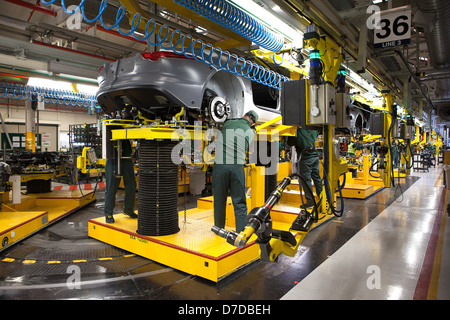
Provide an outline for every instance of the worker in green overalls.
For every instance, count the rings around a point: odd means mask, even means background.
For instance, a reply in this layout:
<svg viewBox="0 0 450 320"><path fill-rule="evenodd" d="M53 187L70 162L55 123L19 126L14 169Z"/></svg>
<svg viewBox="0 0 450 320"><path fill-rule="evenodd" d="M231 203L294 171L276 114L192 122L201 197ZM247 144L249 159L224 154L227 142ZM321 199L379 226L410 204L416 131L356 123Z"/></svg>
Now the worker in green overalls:
<svg viewBox="0 0 450 320"><path fill-rule="evenodd" d="M309 188L313 192L311 178L314 182L314 185L316 189L316 194L320 196L322 189L322 181L319 172L319 156L315 149L315 142L319 134L318 130L310 130L302 128L297 128L296 137L288 137L288 145L295 146L298 157L301 159L298 169L298 174L306 181L306 185L302 182L303 188ZM299 206L303 209L313 206L314 202L309 193L305 191L306 203Z"/></svg>
<svg viewBox="0 0 450 320"><path fill-rule="evenodd" d="M120 159L117 159L117 142L111 141L107 134L106 159L107 158L105 166L105 200L104 211L106 223L114 223L113 211L115 206L116 194L122 177L117 176L118 164L118 160L120 162L125 191L123 211L122 213L127 215L131 218L137 218L137 215L134 211L136 187L137 186L134 171L133 163L131 158L132 154L132 148L130 140L122 140L121 149L122 150ZM107 131L111 135L111 130Z"/></svg>
<svg viewBox="0 0 450 320"><path fill-rule="evenodd" d="M229 190L235 213L236 232L242 231L245 227L246 223L247 207L245 189L245 175L244 166L246 153L254 136L253 128L258 119L257 113L253 111L248 111L242 118L238 119L227 120L224 124L217 138L215 156L215 162L212 175L212 186L214 201L214 225L220 228L225 228L226 212L226 203Z"/></svg>

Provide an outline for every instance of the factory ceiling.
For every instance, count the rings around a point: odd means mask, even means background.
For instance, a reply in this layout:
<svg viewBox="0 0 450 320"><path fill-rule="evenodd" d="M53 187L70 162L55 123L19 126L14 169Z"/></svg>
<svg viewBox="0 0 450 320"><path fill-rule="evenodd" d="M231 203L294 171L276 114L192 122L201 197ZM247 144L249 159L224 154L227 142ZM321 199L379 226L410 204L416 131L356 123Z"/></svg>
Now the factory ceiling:
<svg viewBox="0 0 450 320"><path fill-rule="evenodd" d="M388 88L396 92L398 104L406 105L418 115L421 110L429 117L437 116L437 123L444 124L450 123L450 25L450 2L446 0L373 0L252 0L257 4L293 28L302 31L311 23L317 24L322 32L344 48L347 66L380 90ZM16 75L16 82L23 82L23 77L39 75L46 77L65 77L77 82L95 82L97 70L102 64L142 52L155 50L154 46L118 32L117 28L109 29L98 22L87 23L85 19L78 21L63 11L60 0L46 6L39 0L2 0L0 6L0 78L9 81ZM255 59L251 51L255 46L238 34L195 13L170 0L121 0L108 0L102 18L105 26L114 25L118 8L123 5L129 12L139 12L149 19L153 19L160 25L164 24L171 28L192 36L248 59ZM412 13L411 39L408 45L384 48L374 48L374 30L367 30L367 22L371 15L369 6L375 4L382 11L409 5ZM83 6L86 19L92 19L98 14L101 0L87 0ZM125 34L130 28L131 20L123 19L118 26ZM65 6L78 5L80 0L65 0ZM287 73L279 67L270 64L278 72Z"/></svg>

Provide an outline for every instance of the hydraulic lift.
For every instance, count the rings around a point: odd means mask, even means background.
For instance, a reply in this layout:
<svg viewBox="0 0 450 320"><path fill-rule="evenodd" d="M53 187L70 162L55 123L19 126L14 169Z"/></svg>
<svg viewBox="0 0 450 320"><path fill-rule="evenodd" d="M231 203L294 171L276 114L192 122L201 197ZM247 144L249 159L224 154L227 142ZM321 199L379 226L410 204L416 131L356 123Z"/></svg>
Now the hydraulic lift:
<svg viewBox="0 0 450 320"><path fill-rule="evenodd" d="M198 199L197 208L179 212L180 230L175 234L160 236L148 236L137 233L137 221L124 215L115 215L115 223L110 225L105 223L103 218L89 220L89 236L112 245L182 271L199 276L212 281L216 281L246 264L258 258L258 247L251 243L244 248L237 249L225 243L209 230L213 223L213 204L211 198ZM184 139L188 136L194 141L203 142L205 130L183 129L179 126L154 125L143 128L129 128L112 130L112 140L172 140L175 135ZM264 176L256 173L262 168L251 166L251 181L252 191L260 189L264 193L264 180ZM250 207L252 201L258 201L256 196L247 199ZM234 219L226 219L230 225Z"/></svg>

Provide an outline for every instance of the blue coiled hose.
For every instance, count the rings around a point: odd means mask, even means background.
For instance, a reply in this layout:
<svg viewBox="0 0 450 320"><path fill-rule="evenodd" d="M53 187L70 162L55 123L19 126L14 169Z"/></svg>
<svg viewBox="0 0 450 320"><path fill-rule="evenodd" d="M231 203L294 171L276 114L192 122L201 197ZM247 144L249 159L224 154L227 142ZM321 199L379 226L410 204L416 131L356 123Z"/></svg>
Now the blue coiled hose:
<svg viewBox="0 0 450 320"><path fill-rule="evenodd" d="M275 52L280 51L284 44L284 39L282 36L271 31L258 21L240 9L225 0L173 0L177 3L195 12L196 12L220 25L225 27L266 49Z"/></svg>
<svg viewBox="0 0 450 320"><path fill-rule="evenodd" d="M122 5L116 13L116 20L114 24L110 26L106 25L103 20L103 14L108 4L108 0L102 0L100 4L98 15L92 19L88 19L85 14L84 5L86 0L82 0L76 9L69 12L65 5L65 1L61 0L61 5L64 11L70 15L80 10L84 20L88 23L92 23L99 21L102 26L107 29L111 29L116 28L119 33L126 36L131 35L137 40L141 41L145 41L154 46L160 46L164 49L196 60L212 66L219 70L223 70L276 89L281 89L281 82L291 80L290 78L265 68L245 59L220 48L216 47L209 43L205 43L200 39L194 39L192 35L188 34L183 36L180 30L170 31L169 26L164 24L156 31L156 21L153 19L146 20L140 13L128 13ZM131 29L129 32L125 32L120 29L119 25L123 18L128 20L128 16L132 16L130 25ZM142 31L136 32L140 24L147 20L144 30L144 35L142 36ZM55 3L56 0L42 0L41 3L47 5ZM150 41L151 35L155 35L155 42ZM205 3L212 0L202 0ZM230 16L229 11L226 15Z"/></svg>
<svg viewBox="0 0 450 320"><path fill-rule="evenodd" d="M40 102L44 101L48 103L62 104L83 107L94 107L96 104L96 99L94 95L83 93L77 93L65 90L62 90L23 85L14 83L4 82L0 82L0 98L6 98L11 99L36 101Z"/></svg>

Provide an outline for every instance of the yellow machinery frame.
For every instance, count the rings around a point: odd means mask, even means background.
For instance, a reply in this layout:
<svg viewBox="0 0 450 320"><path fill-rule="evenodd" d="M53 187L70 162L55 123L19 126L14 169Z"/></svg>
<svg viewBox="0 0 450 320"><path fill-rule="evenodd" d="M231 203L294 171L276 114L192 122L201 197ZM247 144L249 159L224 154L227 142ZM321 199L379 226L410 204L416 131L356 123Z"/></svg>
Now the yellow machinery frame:
<svg viewBox="0 0 450 320"><path fill-rule="evenodd" d="M303 48L314 49L319 51L319 55L324 64L324 81L334 84L338 72L342 62L344 61L343 50L333 41L328 37L321 37L317 38L311 38L303 40ZM330 190L336 190L339 177L348 170L348 163L337 155L334 148L335 132L335 125L323 125L324 139L327 131L327 137L328 144L325 149L328 153L328 157L329 161L327 169L328 173L328 180L330 184ZM328 212L329 206L328 201L322 201L321 208L321 212ZM333 206L335 201L336 197L333 191L331 191ZM326 199L325 188L322 192L322 199Z"/></svg>

